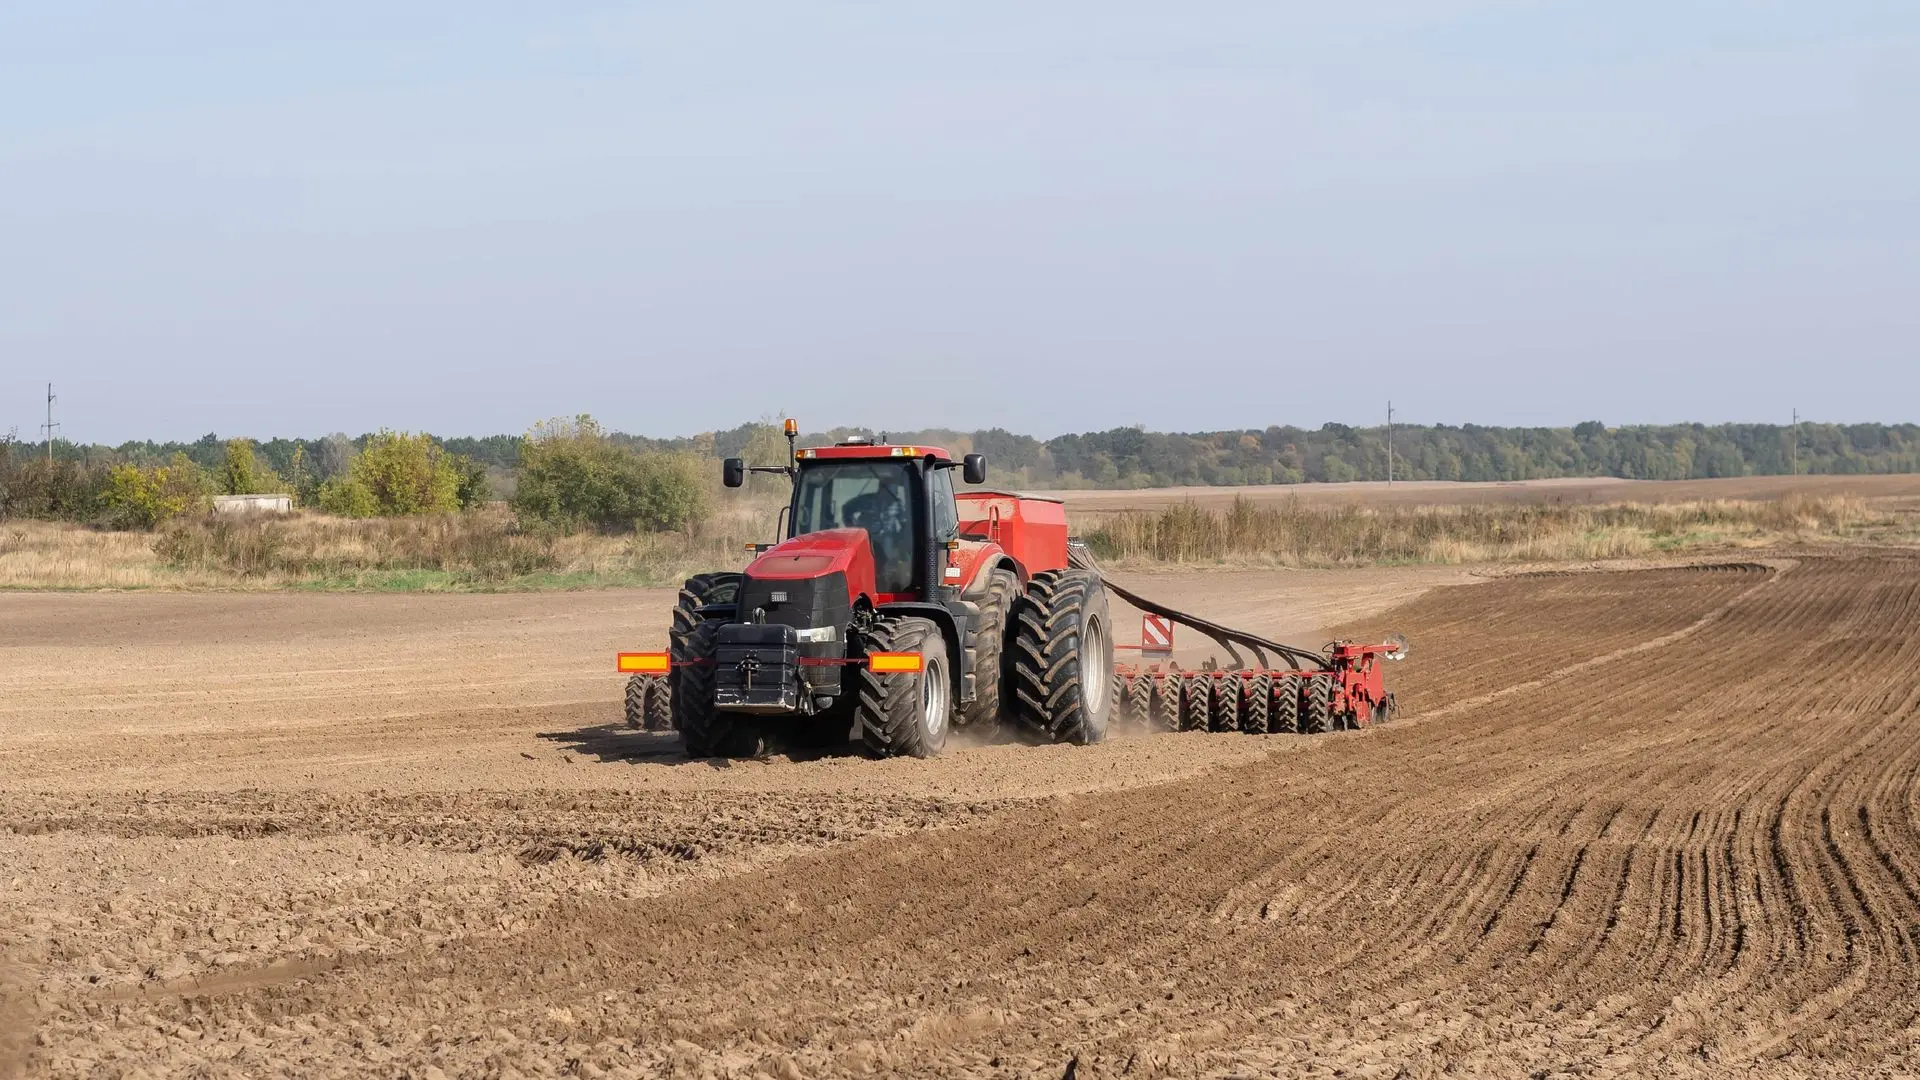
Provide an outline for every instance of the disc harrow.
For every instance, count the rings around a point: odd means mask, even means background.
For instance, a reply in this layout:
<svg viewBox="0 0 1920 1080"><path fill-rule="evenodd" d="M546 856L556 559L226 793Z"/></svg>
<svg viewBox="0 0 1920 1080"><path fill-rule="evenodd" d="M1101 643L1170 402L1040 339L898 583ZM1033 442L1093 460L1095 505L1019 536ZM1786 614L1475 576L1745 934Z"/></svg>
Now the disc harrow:
<svg viewBox="0 0 1920 1080"><path fill-rule="evenodd" d="M1146 613L1191 629L1216 642L1230 658L1224 666L1210 660L1198 670L1181 668L1176 664L1116 664L1113 684L1120 715L1133 727L1161 730L1313 734L1366 728L1392 719L1398 711L1393 693L1385 688L1382 661L1404 659L1408 644L1396 635L1380 643L1336 641L1317 651L1274 641L1150 601L1105 577L1084 547L1076 543L1070 547L1070 565L1100 574L1107 590Z"/></svg>

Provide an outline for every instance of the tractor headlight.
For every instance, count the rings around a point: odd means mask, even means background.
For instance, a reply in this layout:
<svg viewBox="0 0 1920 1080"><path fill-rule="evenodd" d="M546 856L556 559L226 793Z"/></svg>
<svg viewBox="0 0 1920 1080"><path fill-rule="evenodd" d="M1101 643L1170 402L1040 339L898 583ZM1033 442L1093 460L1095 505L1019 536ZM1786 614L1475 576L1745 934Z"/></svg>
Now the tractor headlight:
<svg viewBox="0 0 1920 1080"><path fill-rule="evenodd" d="M796 631L796 637L799 642L806 643L813 643L834 642L837 637L836 628L832 626L801 629Z"/></svg>

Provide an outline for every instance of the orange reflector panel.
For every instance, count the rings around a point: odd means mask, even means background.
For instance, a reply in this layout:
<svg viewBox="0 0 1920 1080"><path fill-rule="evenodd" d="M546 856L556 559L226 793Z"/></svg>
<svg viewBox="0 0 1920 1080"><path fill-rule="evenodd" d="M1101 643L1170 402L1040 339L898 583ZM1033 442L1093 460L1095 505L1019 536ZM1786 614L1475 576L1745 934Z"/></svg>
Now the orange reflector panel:
<svg viewBox="0 0 1920 1080"><path fill-rule="evenodd" d="M917 673L924 669L924 657L919 653L883 653L870 653L867 658L869 670L878 673Z"/></svg>
<svg viewBox="0 0 1920 1080"><path fill-rule="evenodd" d="M662 652L646 652L634 653L624 652L617 655L617 669L619 673L636 674L653 674L664 675L669 673L671 667L669 654Z"/></svg>

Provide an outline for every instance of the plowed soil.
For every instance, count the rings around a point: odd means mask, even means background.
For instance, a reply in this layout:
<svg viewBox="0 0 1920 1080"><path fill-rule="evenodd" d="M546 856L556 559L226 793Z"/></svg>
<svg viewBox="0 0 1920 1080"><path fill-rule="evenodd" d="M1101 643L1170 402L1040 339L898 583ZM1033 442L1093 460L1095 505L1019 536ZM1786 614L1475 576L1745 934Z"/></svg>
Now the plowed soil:
<svg viewBox="0 0 1920 1080"><path fill-rule="evenodd" d="M1343 609L1354 632L1405 631L1416 652L1390 674L1406 709L1395 725L1327 736L1153 735L1082 748L981 745L925 763L840 756L718 765L680 760L668 739L619 729L609 652L656 642L667 597L629 593L534 597L12 596L0 604L0 1060L29 1075L1134 1076L1905 1076L1920 1070L1920 559L1909 552L1855 550L1757 562L1466 579L1440 571L1166 575L1140 591L1270 632L1309 637Z"/></svg>

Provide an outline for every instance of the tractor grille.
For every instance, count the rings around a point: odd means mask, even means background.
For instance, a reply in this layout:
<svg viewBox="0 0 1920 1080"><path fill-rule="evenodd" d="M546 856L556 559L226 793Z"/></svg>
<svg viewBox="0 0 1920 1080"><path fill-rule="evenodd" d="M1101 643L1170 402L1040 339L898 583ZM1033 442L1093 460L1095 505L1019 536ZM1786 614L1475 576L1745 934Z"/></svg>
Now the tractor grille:
<svg viewBox="0 0 1920 1080"><path fill-rule="evenodd" d="M756 619L756 611L764 611L766 624L791 627L796 631L814 631L797 641L799 657L836 660L846 655L846 632L850 622L850 608L845 573L835 572L806 579L747 579L741 584L737 618L744 623ZM839 665L803 665L800 670L802 679L811 693L839 694L842 669ZM805 640L830 630L830 640Z"/></svg>

